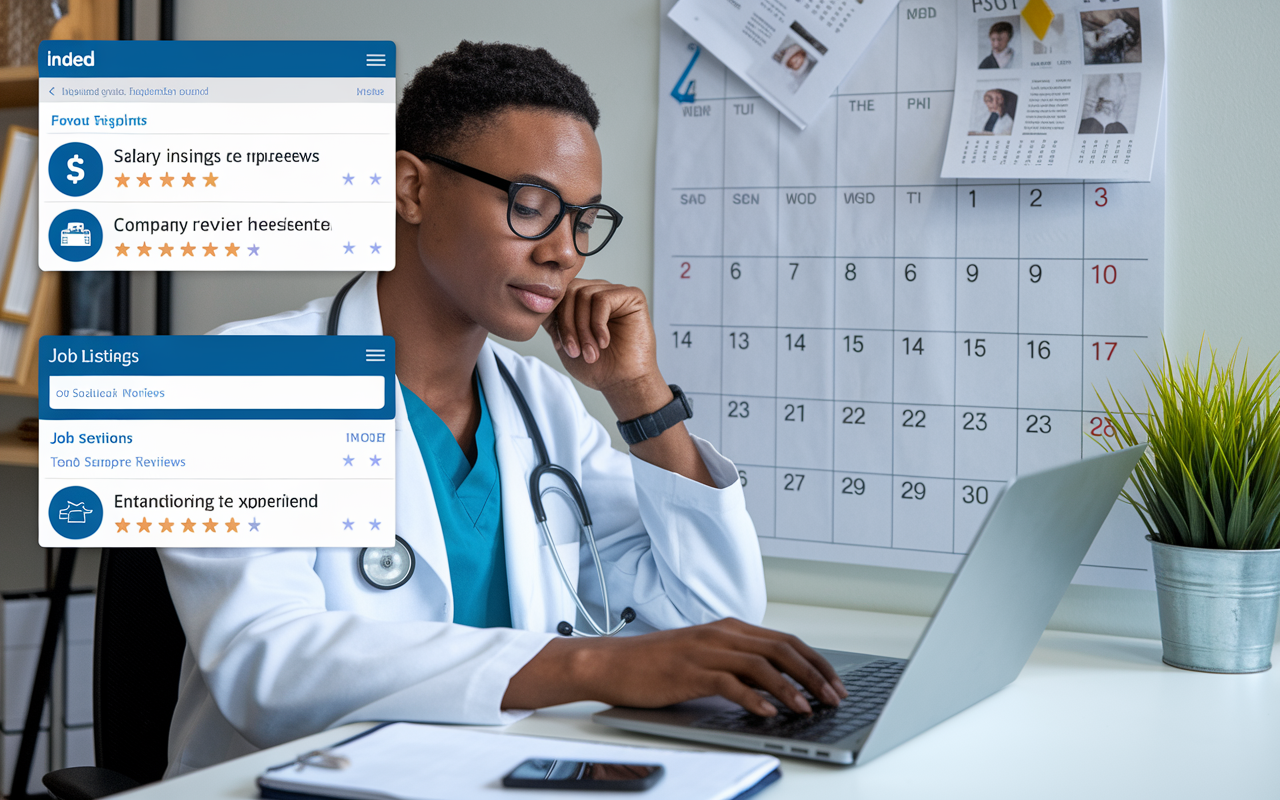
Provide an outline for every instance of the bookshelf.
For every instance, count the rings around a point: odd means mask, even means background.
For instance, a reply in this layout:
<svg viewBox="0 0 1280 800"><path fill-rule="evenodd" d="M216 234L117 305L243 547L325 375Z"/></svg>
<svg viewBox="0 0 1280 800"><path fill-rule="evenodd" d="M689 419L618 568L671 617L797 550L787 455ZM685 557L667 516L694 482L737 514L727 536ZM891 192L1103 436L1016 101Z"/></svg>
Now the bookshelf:
<svg viewBox="0 0 1280 800"><path fill-rule="evenodd" d="M70 0L68 11L50 30L49 39L116 39L118 30L118 0ZM36 65L0 66L0 108L34 106L38 104L38 69Z"/></svg>

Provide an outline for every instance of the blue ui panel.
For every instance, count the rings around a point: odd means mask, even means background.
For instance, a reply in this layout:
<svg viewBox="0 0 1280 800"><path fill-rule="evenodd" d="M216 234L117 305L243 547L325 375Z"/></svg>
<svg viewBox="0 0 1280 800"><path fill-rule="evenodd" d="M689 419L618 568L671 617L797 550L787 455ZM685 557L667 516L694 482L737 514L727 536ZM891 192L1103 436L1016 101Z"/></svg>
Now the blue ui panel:
<svg viewBox="0 0 1280 800"><path fill-rule="evenodd" d="M37 176L39 215L38 264L44 270L388 270L394 263L395 44L385 41L123 42L122 41L43 41L38 54L40 111Z"/></svg>
<svg viewBox="0 0 1280 800"><path fill-rule="evenodd" d="M40 340L40 541L43 546L256 547L391 546L395 527L395 413L394 340L390 337L254 336L46 337Z"/></svg>

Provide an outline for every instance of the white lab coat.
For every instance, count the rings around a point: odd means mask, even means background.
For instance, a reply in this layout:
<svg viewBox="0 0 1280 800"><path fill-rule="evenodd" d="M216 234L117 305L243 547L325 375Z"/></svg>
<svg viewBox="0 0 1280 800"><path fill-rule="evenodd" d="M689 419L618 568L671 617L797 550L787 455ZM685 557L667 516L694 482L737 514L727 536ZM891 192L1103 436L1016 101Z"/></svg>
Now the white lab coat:
<svg viewBox="0 0 1280 800"><path fill-rule="evenodd" d="M592 514L614 615L629 604L639 615L629 632L680 627L732 616L757 624L764 614L765 594L760 552L734 465L705 441L694 438L717 488L708 487L614 450L604 428L587 413L570 381L544 363L488 341L477 363L494 427L500 474L506 558L513 629L478 629L454 624L450 573L441 528L426 470L399 393L396 414L396 531L417 552L416 572L405 586L388 592L370 587L357 572L357 549L161 549L160 554L173 600L188 640L169 741L169 777L352 721L391 720L503 725L520 717L499 707L510 678L551 639L560 620L576 621L576 611L533 518L527 483L537 458L517 408L494 363L495 354L503 360L525 395L553 460L580 480ZM556 545L597 620L602 618L597 577L572 513L552 493L547 499ZM332 298L323 298L293 312L222 326L214 334L323 335ZM340 335L381 335L375 273L369 273L352 288L341 311Z"/></svg>

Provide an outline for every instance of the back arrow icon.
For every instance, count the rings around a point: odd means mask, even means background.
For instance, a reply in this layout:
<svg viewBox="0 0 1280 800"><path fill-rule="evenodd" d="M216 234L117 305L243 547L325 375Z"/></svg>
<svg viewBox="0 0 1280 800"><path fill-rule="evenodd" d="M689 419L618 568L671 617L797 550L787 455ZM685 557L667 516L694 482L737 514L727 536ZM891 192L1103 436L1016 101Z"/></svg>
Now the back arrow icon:
<svg viewBox="0 0 1280 800"><path fill-rule="evenodd" d="M54 93L54 88L50 86L49 93L52 97Z"/></svg>

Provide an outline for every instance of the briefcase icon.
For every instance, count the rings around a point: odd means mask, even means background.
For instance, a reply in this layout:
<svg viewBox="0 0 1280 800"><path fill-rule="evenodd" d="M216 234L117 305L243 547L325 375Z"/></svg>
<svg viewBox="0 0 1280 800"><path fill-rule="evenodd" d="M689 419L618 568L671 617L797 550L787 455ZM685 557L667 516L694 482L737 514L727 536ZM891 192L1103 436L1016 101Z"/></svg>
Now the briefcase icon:
<svg viewBox="0 0 1280 800"><path fill-rule="evenodd" d="M91 246L91 233L85 229L83 223L75 222L70 222L65 229L61 231L61 242L62 246L85 247Z"/></svg>

